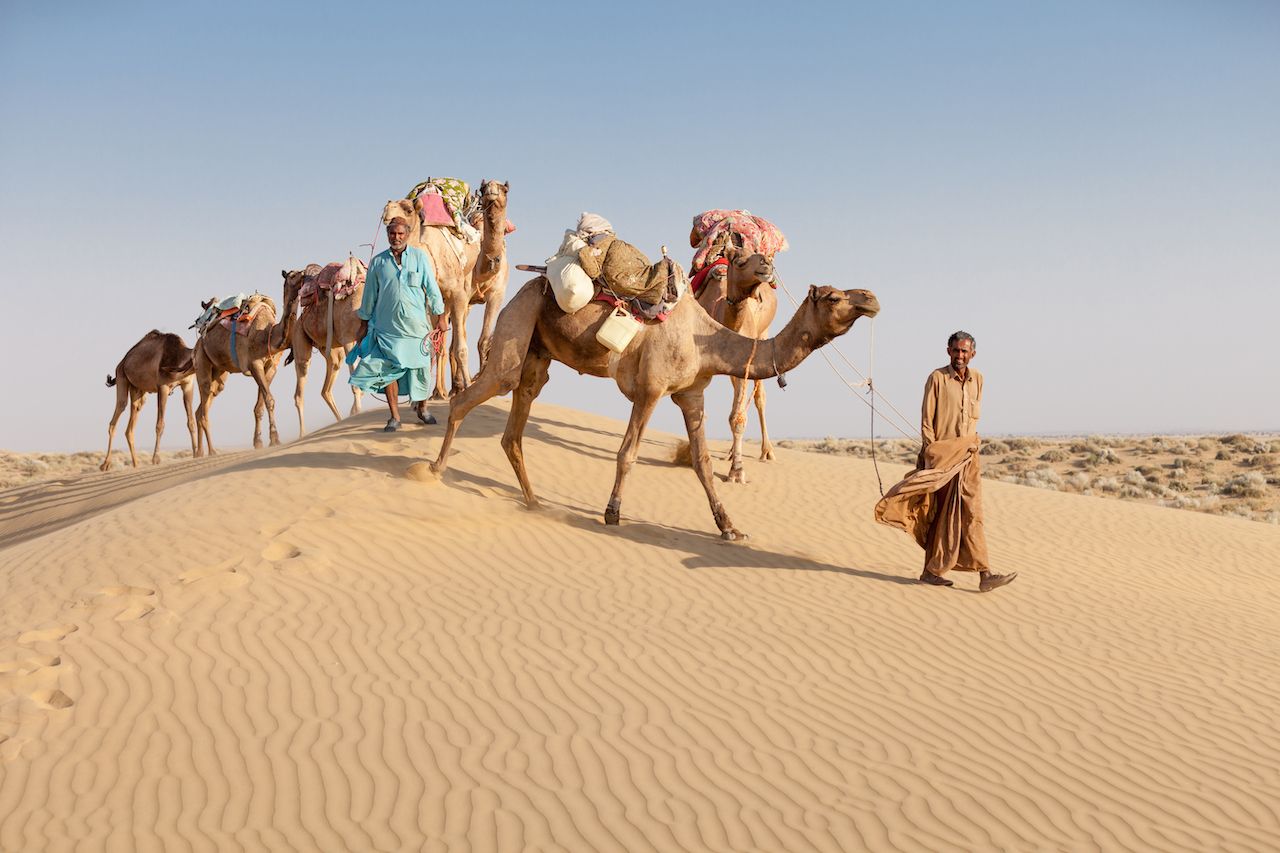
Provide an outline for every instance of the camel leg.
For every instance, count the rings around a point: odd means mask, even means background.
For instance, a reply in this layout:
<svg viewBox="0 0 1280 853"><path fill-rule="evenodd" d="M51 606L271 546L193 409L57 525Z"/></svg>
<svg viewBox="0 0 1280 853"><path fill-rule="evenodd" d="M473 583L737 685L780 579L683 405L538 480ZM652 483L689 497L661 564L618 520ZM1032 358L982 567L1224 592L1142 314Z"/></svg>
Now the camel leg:
<svg viewBox="0 0 1280 853"><path fill-rule="evenodd" d="M522 439L532 403L549 379L550 355L535 352L531 349L526 357L522 369L519 383L513 395L512 405L507 424L501 443L520 483L528 509L536 509L539 505L528 478L523 456Z"/></svg>
<svg viewBox="0 0 1280 853"><path fill-rule="evenodd" d="M200 401L196 414L198 446L196 456L207 454L211 456L217 454L212 444L209 424L209 412L212 402L225 386L227 372L218 371L206 360L197 359L197 374L200 393Z"/></svg>
<svg viewBox="0 0 1280 853"><path fill-rule="evenodd" d="M136 388L130 387L130 414L125 429L125 436L130 452L132 467L137 468L138 464L135 448L134 437L134 432L136 421L145 401L145 394Z"/></svg>
<svg viewBox="0 0 1280 853"><path fill-rule="evenodd" d="M340 421L342 417L337 407L332 393L332 389L341 367L342 352L340 349L330 350L326 355L325 374L321 395L336 419Z"/></svg>
<svg viewBox="0 0 1280 853"><path fill-rule="evenodd" d="M250 373L258 385L259 391L254 410L255 420L254 447L259 449L262 445L261 436L261 419L264 408L267 415L269 431L269 446L277 446L280 442L274 415L274 399L270 391L270 385L276 371L276 365L273 361L265 366L262 361L254 361L249 364Z"/></svg>
<svg viewBox="0 0 1280 853"><path fill-rule="evenodd" d="M197 452L198 436L197 427L193 412L193 398L194 392L193 383L187 381L182 386L183 401L187 420L187 424L192 446L192 456L195 457Z"/></svg>
<svg viewBox="0 0 1280 853"><path fill-rule="evenodd" d="M450 395L456 394L470 385L470 380L467 368L467 350L466 325L468 304L465 298L458 298L451 307L451 315L452 333L450 345L451 386Z"/></svg>
<svg viewBox="0 0 1280 853"><path fill-rule="evenodd" d="M446 350L434 358L433 363L435 368L434 385L433 391L430 399L434 401L442 401L446 399L444 391L448 376L448 364L450 357L448 350Z"/></svg>
<svg viewBox="0 0 1280 853"><path fill-rule="evenodd" d="M173 387L172 385L161 385L157 391L156 441L152 459L153 466L159 464L159 449L165 421L164 420L167 398Z"/></svg>
<svg viewBox="0 0 1280 853"><path fill-rule="evenodd" d="M292 349L294 357L295 374L296 378L294 398L295 406L298 415L299 431L300 438L305 434L304 415L304 395L312 349L311 345L303 345L295 339Z"/></svg>
<svg viewBox="0 0 1280 853"><path fill-rule="evenodd" d="M479 363L479 370L483 371L490 352L495 322L498 314L502 307L498 293L490 293L486 301L482 329L477 344Z"/></svg>
<svg viewBox="0 0 1280 853"><path fill-rule="evenodd" d="M713 516L723 539L732 541L749 538L745 534L735 528L715 491L712 469L704 432L704 402L702 390L698 389L672 395L672 399L682 410L689 440L691 457L694 469L707 495Z"/></svg>
<svg viewBox="0 0 1280 853"><path fill-rule="evenodd" d="M616 525L620 523L620 506L623 487L626 478L634 464L645 427L661 395L644 397L634 402L630 419L617 458L617 465L614 488L604 514L606 525Z"/></svg>
<svg viewBox="0 0 1280 853"><path fill-rule="evenodd" d="M128 402L130 394L129 390L130 386L122 371L117 370L118 379L116 385L116 406L108 426L108 441L105 459L100 466L100 471L108 471L111 467L111 459L110 455L116 426L121 415Z"/></svg>
<svg viewBox="0 0 1280 853"><path fill-rule="evenodd" d="M463 420L472 409L491 398L508 392L518 385L544 297L540 288L525 286L505 307L498 318L495 330L492 358L470 386L451 398L448 421L438 455L431 467L434 472L441 475L447 468L447 460L452 441Z"/></svg>
<svg viewBox="0 0 1280 853"><path fill-rule="evenodd" d="M734 393L729 419L732 438L730 454L730 468L727 480L732 483L747 483L747 478L743 469L742 454L742 444L746 421L747 393L748 380L730 376L733 385Z"/></svg>
<svg viewBox="0 0 1280 853"><path fill-rule="evenodd" d="M771 461L775 458L772 445L768 436L765 414L766 402L766 394L764 381L756 380L753 396L758 415L761 432L761 451L760 460L765 461Z"/></svg>
<svg viewBox="0 0 1280 853"><path fill-rule="evenodd" d="M349 386L353 396L353 403L350 411L350 415L358 414L361 410L362 390L353 385ZM344 361L346 357L350 352L352 347L344 347L341 351L341 357ZM353 368L348 365L348 377L353 372Z"/></svg>

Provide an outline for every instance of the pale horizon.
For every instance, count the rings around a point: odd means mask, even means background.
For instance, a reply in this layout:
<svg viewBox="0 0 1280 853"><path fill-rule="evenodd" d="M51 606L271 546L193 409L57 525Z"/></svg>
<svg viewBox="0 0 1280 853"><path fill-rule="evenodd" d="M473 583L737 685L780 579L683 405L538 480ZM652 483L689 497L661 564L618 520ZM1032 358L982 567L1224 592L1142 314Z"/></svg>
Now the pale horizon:
<svg viewBox="0 0 1280 853"><path fill-rule="evenodd" d="M486 21L469 9L377 10L331 3L261 7L236 2L201 11L142 2L111 10L7 4L0 14L0 104L12 119L0 133L0 248L8 263L5 291L30 321L10 320L10 357L37 368L4 373L0 447L14 451L102 450L115 394L102 383L129 347L152 327L184 335L206 297L258 289L279 297L280 270L367 253L382 205L429 175L510 181L511 262L542 263L584 209L607 216L624 239L656 258L663 243L687 267L690 218L709 207L744 207L779 224L792 247L776 259L780 277L797 297L811 282L873 289L884 307L875 325L875 386L910 419L916 416L926 373L945 362L945 337L958 328L974 333L987 386L979 432L994 435L1182 434L1280 431L1279 373L1271 350L1280 309L1280 52L1280 7L1265 4L1091 3L1031 8L1015 3L799 6L778 20L773 6L741 4L736 14L669 3L568 15L497 3ZM815 355L768 391L771 438L868 438L868 412ZM620 419L630 410L614 385L555 366L541 401ZM384 15L397 15L395 32L456 32L459 59L381 59ZM232 376L211 415L218 447L249 445L253 381ZM292 366L281 369L272 387L282 439L297 435ZM707 389L708 435L727 438L728 381ZM866 372L871 325L863 319L836 346ZM313 368L306 399L309 430L331 424ZM187 445L179 396L170 399L164 448ZM681 431L679 410L663 402L651 422L656 430ZM766 51L767 60L712 52L706 34L739 51ZM156 405L148 400L137 429L148 448ZM471 312L472 369L481 311ZM430 67L402 83L392 70ZM792 313L782 294L775 333ZM344 377L338 384L339 408L350 406ZM899 437L878 417L877 439ZM513 270L508 296L527 279ZM745 437L760 437L752 412Z"/></svg>

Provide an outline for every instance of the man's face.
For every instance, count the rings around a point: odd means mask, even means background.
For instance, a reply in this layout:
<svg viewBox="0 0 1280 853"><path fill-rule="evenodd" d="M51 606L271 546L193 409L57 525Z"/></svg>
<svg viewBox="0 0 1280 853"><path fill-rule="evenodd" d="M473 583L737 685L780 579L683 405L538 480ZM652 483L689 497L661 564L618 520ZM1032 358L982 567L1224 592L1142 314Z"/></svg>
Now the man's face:
<svg viewBox="0 0 1280 853"><path fill-rule="evenodd" d="M392 250L398 252L402 251L405 247L407 243L407 239L408 229L402 225L397 223L388 226L387 231L388 241Z"/></svg>
<svg viewBox="0 0 1280 853"><path fill-rule="evenodd" d="M947 350L950 360L951 367L958 372L962 372L967 369L969 361L977 354L972 341L966 339L962 339L948 346Z"/></svg>

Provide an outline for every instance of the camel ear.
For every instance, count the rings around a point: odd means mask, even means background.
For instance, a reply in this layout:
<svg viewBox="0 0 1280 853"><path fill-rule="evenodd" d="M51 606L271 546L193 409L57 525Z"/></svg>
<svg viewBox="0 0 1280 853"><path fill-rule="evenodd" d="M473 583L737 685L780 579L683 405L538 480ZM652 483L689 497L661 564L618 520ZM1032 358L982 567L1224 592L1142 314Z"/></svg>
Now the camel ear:
<svg viewBox="0 0 1280 853"><path fill-rule="evenodd" d="M811 283L809 290L809 299L816 303L818 296L818 289L817 285L812 285Z"/></svg>
<svg viewBox="0 0 1280 853"><path fill-rule="evenodd" d="M287 280L289 276L289 272L286 270L282 270L281 273L282 277Z"/></svg>
<svg viewBox="0 0 1280 853"><path fill-rule="evenodd" d="M503 185L504 191L509 191L509 181L505 181Z"/></svg>

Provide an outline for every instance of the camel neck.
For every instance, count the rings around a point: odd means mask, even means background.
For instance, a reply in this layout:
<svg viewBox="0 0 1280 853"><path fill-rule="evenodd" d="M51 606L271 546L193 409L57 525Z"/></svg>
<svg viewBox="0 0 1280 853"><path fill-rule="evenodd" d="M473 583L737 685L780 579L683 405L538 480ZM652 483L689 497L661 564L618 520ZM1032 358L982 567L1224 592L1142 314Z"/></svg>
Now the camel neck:
<svg viewBox="0 0 1280 853"><path fill-rule="evenodd" d="M704 360L716 375L728 375L749 379L766 379L788 371L801 363L812 351L827 341L817 339L811 327L810 309L806 301L778 335L763 341L741 335L721 325L711 337L711 345Z"/></svg>

